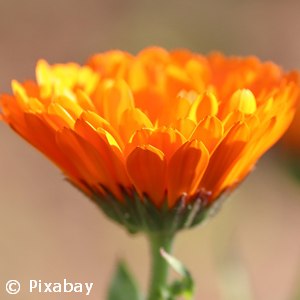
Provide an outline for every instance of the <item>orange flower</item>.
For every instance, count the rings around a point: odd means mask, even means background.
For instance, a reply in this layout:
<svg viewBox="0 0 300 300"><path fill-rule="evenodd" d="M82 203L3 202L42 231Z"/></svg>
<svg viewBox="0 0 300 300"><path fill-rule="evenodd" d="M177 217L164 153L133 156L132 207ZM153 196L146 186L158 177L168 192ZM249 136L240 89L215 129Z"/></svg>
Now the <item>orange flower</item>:
<svg viewBox="0 0 300 300"><path fill-rule="evenodd" d="M90 196L105 204L104 198L125 207L128 196L137 193L139 204L150 202L157 211L172 210L181 201L183 207L195 203L196 199L202 199L202 206L209 207L226 190L231 189L244 179L256 162L282 135L292 121L299 92L297 73L285 73L273 63L261 63L256 57L238 58L228 58L218 53L205 57L185 50L169 52L160 48L148 48L134 56L121 51L113 51L93 56L84 67L73 63L49 66L43 59L37 63L36 80L21 84L13 80L12 87L13 95L3 95L1 99L4 120L19 134L58 165L70 181Z"/></svg>

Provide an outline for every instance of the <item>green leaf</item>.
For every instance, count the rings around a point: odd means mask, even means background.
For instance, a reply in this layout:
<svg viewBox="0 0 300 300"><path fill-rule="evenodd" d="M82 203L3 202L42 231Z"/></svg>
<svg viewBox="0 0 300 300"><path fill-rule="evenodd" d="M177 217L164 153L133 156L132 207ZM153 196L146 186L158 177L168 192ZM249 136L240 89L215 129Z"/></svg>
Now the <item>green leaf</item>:
<svg viewBox="0 0 300 300"><path fill-rule="evenodd" d="M128 270L127 266L124 261L120 261L117 266L117 269L114 276L108 291L108 295L107 299L110 300L141 300L140 294L136 283L134 279Z"/></svg>
<svg viewBox="0 0 300 300"><path fill-rule="evenodd" d="M190 273L189 272L181 262L173 256L167 253L165 250L161 249L161 254L168 263L173 269L173 270L181 276L181 279L179 280L174 281L167 289L167 290L162 291L162 299L173 300L178 299L176 298L180 296L187 300L191 300L193 299L194 291L194 283Z"/></svg>

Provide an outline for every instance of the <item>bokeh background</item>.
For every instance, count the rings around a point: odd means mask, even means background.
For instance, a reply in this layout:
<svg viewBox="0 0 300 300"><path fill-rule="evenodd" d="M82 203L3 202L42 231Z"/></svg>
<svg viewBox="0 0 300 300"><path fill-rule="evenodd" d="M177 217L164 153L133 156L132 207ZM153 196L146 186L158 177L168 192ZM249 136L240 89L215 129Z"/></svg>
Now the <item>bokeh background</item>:
<svg viewBox="0 0 300 300"><path fill-rule="evenodd" d="M134 53L147 46L158 45L169 49L184 47L202 53L219 50L227 54L242 55L254 54L264 60L272 60L287 69L300 68L300 2L291 0L218 0L174 0L164 1L114 0L110 1L94 0L43 0L11 1L0 0L0 92L10 92L10 81L14 78L21 81L34 76L36 59L45 58L51 63L73 61L83 63L93 53L113 49L127 50ZM140 236L130 237L123 229L106 219L98 209L65 181L60 171L50 163L39 153L16 135L4 124L0 122L0 299L86 299L85 295L28 294L29 279L40 279L46 282L58 282L66 278L71 282L95 282L89 300L104 300L107 286L117 260L125 257L144 290L147 285L149 265L146 239ZM219 214L204 225L180 234L175 245L175 253L189 268L195 277L197 285L197 299L210 300L300 300L300 182L293 179L285 166L281 149L277 148L268 153L259 163L256 169L224 205ZM10 296L5 293L5 282L10 279L19 279L24 286L19 295Z"/></svg>

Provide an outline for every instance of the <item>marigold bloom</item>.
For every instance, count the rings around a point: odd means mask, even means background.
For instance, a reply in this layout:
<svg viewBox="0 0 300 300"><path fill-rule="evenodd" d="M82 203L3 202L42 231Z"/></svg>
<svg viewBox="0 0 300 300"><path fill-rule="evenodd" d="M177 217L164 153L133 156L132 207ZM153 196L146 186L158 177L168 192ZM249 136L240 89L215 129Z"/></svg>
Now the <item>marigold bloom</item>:
<svg viewBox="0 0 300 300"><path fill-rule="evenodd" d="M235 57L227 58L217 52L206 57L183 50L169 52L160 48L148 48L134 56L121 51L113 51L93 56L84 67L73 63L50 65L42 60L37 63L36 80L23 83L12 82L13 95L3 95L1 99L4 120L19 134L48 157L61 168L68 179L100 204L107 214L121 223L138 223L139 216L132 216L128 199L134 196L138 203L134 215L147 206L150 214L173 211L179 207L189 208L197 202L202 208L206 208L216 201L224 191L232 189L245 178L261 155L279 139L292 121L299 92L297 73L285 73L271 62L263 63L254 57L240 58Z"/></svg>

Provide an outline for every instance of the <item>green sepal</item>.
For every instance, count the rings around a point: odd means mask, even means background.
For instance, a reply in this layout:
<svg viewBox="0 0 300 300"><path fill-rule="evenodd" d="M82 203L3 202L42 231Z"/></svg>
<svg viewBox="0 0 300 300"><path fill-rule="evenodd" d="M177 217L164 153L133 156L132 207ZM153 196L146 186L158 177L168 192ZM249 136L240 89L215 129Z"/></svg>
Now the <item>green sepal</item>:
<svg viewBox="0 0 300 300"><path fill-rule="evenodd" d="M168 287L161 291L161 300L176 300L179 296L186 300L192 300L194 296L194 282L190 273L185 267L179 260L162 249L161 250L161 254L162 256L176 273L178 273L181 277L181 279L175 281L168 286Z"/></svg>
<svg viewBox="0 0 300 300"><path fill-rule="evenodd" d="M130 273L127 266L124 261L119 261L113 278L108 291L108 295L107 299L110 300L141 300L142 298L139 291L137 284L133 277Z"/></svg>
<svg viewBox="0 0 300 300"><path fill-rule="evenodd" d="M178 200L174 206L170 208L166 199L161 207L157 207L146 195L141 199L137 192L133 190L129 193L127 190L121 189L124 201L122 202L115 198L115 197L110 191L106 190L106 194L100 195L94 191L92 198L95 202L109 218L126 227L130 233L144 232L148 233L161 232L168 234L173 234L180 230L192 227L202 222L210 213L211 204L208 202L206 193L198 193L191 202L187 202L186 195L182 195Z"/></svg>

